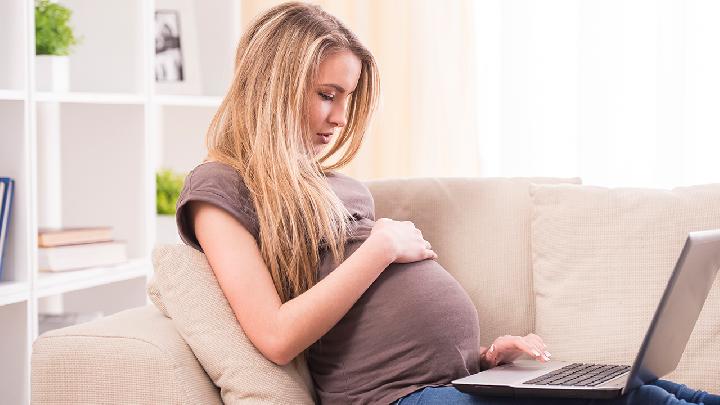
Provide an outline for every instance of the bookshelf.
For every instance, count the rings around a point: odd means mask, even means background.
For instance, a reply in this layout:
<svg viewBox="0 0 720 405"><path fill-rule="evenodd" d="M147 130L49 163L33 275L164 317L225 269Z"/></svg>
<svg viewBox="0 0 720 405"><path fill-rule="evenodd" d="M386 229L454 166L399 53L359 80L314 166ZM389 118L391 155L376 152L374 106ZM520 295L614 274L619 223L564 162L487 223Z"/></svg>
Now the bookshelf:
<svg viewBox="0 0 720 405"><path fill-rule="evenodd" d="M34 0L3 0L0 6L0 175L15 178L15 192L0 289L0 395L2 404L30 404L30 363L32 344L38 336L38 314L50 303L59 303L65 311L101 312L106 316L122 310L149 304L145 291L148 276L152 274L151 253L156 243L160 243L158 228L161 219L155 213L155 172L163 167L185 174L204 158L204 133L231 80L234 52L240 33L240 0L58 0L73 11L71 25L82 40L69 57L69 91L58 92L38 89L34 42ZM63 226L112 226L115 239L127 241L128 262L118 265L55 273L38 272L37 267L37 232L41 218L39 214L47 200L40 194L46 170L41 170L42 142L38 132L47 130L48 121L59 136L56 152L60 158L51 169L60 175L61 190L58 210ZM194 28L187 31L193 38L200 90L182 94L163 93L155 83L155 9L175 3L193 16ZM59 119L46 121L48 111L53 111Z"/></svg>

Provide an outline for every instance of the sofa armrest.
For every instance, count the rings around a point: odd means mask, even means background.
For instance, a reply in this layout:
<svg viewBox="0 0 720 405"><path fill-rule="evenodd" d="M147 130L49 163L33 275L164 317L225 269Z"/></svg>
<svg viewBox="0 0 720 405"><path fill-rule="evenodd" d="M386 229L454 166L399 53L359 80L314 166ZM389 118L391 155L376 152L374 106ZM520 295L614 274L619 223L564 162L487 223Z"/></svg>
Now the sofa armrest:
<svg viewBox="0 0 720 405"><path fill-rule="evenodd" d="M209 378L185 342L176 330L171 319L164 316L153 306L129 309L95 321L47 332L39 337L33 344L31 371L31 395L33 404L89 404L112 403L185 404L222 404L218 389Z"/></svg>

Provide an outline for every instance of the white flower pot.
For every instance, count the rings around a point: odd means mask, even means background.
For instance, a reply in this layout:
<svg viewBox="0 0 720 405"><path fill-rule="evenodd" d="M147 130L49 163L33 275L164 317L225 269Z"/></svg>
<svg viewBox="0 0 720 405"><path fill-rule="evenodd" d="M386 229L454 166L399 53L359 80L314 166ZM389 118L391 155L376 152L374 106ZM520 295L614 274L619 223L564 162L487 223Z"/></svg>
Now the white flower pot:
<svg viewBox="0 0 720 405"><path fill-rule="evenodd" d="M44 91L65 92L69 91L69 56L43 55L36 55L35 59L36 75L36 89L39 91Z"/></svg>
<svg viewBox="0 0 720 405"><path fill-rule="evenodd" d="M156 244L171 244L182 243L178 233L175 216L173 215L156 215Z"/></svg>

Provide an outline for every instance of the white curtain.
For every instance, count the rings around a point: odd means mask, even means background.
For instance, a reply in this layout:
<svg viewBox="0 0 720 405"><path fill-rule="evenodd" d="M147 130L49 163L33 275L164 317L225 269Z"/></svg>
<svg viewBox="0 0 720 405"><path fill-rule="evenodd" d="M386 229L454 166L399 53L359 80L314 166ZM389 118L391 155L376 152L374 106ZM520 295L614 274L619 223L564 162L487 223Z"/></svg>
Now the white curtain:
<svg viewBox="0 0 720 405"><path fill-rule="evenodd" d="M580 176L585 184L591 185L663 188L720 181L720 0L635 0L485 0L474 2L477 114L481 176Z"/></svg>

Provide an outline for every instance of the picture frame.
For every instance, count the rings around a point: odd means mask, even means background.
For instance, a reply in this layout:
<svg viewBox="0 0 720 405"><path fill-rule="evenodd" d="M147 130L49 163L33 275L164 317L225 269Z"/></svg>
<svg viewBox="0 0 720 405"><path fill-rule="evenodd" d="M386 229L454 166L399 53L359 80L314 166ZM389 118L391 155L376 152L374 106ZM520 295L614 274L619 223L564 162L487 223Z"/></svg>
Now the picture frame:
<svg viewBox="0 0 720 405"><path fill-rule="evenodd" d="M197 42L197 28L193 0L155 0L155 93L162 95L202 95L202 85Z"/></svg>

